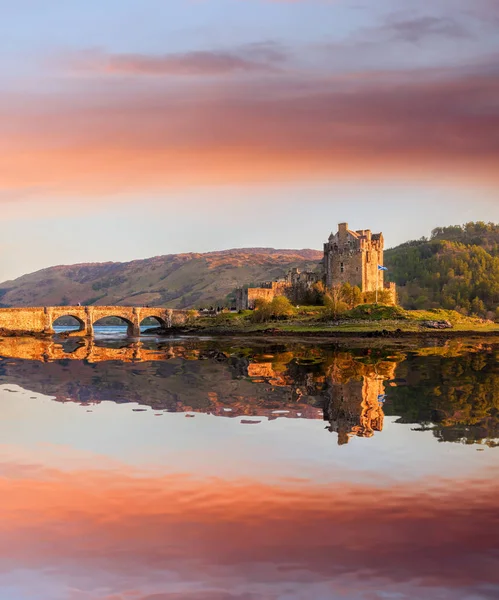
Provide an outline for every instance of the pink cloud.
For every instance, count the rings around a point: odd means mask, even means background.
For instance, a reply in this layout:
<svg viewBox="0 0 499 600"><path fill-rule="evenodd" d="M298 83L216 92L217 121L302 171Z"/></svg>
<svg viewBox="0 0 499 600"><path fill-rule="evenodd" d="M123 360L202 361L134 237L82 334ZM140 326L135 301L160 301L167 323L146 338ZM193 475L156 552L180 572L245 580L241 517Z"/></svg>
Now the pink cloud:
<svg viewBox="0 0 499 600"><path fill-rule="evenodd" d="M213 76L237 73L267 72L272 73L278 70L272 62L275 57L269 51L265 54L259 52L261 60L254 58L250 54L246 56L242 53L215 51L192 51L192 52L157 55L135 54L110 54L103 52L89 52L78 55L71 61L70 66L77 71L93 72L102 74L184 76Z"/></svg>
<svg viewBox="0 0 499 600"><path fill-rule="evenodd" d="M212 82L203 80L173 86L164 81L144 91L128 84L93 81L57 97L5 98L0 110L2 164L0 173L5 190L50 188L64 192L97 193L137 190L177 185L337 177L355 178L365 176L459 179L466 178L486 182L497 181L499 156L499 74L492 60L468 70L364 74L329 77L283 76L267 81Z"/></svg>

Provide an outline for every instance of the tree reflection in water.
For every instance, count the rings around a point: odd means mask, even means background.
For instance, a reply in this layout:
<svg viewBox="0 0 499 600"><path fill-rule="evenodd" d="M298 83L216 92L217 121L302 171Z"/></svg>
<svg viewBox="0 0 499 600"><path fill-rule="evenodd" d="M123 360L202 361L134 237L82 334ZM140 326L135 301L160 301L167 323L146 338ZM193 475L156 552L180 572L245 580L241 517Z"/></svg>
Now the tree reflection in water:
<svg viewBox="0 0 499 600"><path fill-rule="evenodd" d="M329 343L255 341L249 345L238 340L183 340L167 342L146 341L130 344L109 341L81 340L56 341L5 338L0 340L0 382L19 385L30 390L52 396L59 402L73 401L87 405L104 401L120 403L135 402L159 410L174 412L197 411L226 417L249 416L323 419L329 423L327 430L338 433L338 444L345 444L353 437L369 437L382 430L385 416L396 417L395 422L416 424L415 429L432 430L438 440L467 443L482 442L494 447L499 437L499 350L497 345L452 343L415 350L385 346L379 348L359 347L350 349Z"/></svg>

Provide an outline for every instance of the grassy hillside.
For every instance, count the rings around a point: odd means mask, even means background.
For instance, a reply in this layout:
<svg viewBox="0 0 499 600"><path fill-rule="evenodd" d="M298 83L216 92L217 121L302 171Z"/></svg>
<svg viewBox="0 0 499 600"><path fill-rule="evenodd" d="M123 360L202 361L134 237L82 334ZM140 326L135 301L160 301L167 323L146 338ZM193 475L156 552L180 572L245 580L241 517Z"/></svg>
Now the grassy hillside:
<svg viewBox="0 0 499 600"><path fill-rule="evenodd" d="M102 263L52 267L0 284L0 306L34 306L83 304L167 306L177 308L221 304L237 286L282 277L292 266L304 269L315 269L323 254L314 250L280 250L265 248L249 248L199 254L186 254L168 255L122 263Z"/></svg>
<svg viewBox="0 0 499 600"><path fill-rule="evenodd" d="M427 309L439 307L456 310L465 314L475 314L482 317L499 318L499 224L477 222L460 226L444 227L433 230L430 238L408 242L385 252L385 263L389 270L390 279L399 285L399 300L404 307L414 309Z"/></svg>

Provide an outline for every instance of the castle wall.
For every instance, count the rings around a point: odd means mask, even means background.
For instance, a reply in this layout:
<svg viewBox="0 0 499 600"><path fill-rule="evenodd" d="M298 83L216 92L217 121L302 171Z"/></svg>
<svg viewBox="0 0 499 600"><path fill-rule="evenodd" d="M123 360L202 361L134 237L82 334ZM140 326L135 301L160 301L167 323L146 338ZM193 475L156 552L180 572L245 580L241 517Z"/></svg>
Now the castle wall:
<svg viewBox="0 0 499 600"><path fill-rule="evenodd" d="M292 303L301 302L301 298L305 295L320 278L320 275L310 272L301 272L297 269L293 269L287 274L285 279L276 281L262 283L260 287L248 288L249 289L239 288L236 291L236 310L241 310L254 309L256 299L266 300L270 302L277 296L286 296Z"/></svg>
<svg viewBox="0 0 499 600"><path fill-rule="evenodd" d="M326 274L326 286L331 287L336 284L350 283L352 285L358 285L362 290L363 284L363 257L361 251L354 246L350 245L341 246L335 243L333 244L325 244L325 264L327 261Z"/></svg>
<svg viewBox="0 0 499 600"><path fill-rule="evenodd" d="M244 310L248 310L248 290L242 287L237 289L235 294L236 298L236 311Z"/></svg>
<svg viewBox="0 0 499 600"><path fill-rule="evenodd" d="M378 265L383 265L383 246L380 239L380 241L375 240L364 245L363 257L362 290L364 292L369 292L383 289L384 285L384 271L378 271Z"/></svg>
<svg viewBox="0 0 499 600"><path fill-rule="evenodd" d="M273 288L249 288L247 291L247 308L254 309L255 305L255 302L259 299L267 301L272 301L276 294Z"/></svg>

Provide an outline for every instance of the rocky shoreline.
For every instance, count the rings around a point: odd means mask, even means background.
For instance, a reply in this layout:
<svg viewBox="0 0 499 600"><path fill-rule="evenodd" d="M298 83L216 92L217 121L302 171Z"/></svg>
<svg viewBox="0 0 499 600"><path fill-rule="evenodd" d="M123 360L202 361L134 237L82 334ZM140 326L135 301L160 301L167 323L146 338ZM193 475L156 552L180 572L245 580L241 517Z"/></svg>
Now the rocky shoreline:
<svg viewBox="0 0 499 600"><path fill-rule="evenodd" d="M153 335L166 338L183 336L244 337L281 337L334 339L343 338L371 339L375 338L388 339L432 339L478 337L499 337L499 331L481 330L456 330L446 327L430 327L419 330L405 330L398 328L394 330L382 329L371 330L347 331L333 328L302 331L285 330L274 327L256 330L247 330L239 328L221 327L174 327L170 328L154 327L144 331L142 335ZM41 339L50 339L55 335L59 338L70 337L70 334L61 333L55 334L28 331L12 331L0 327L0 337L7 338L20 338L27 337Z"/></svg>
<svg viewBox="0 0 499 600"><path fill-rule="evenodd" d="M454 330L447 328L431 328L419 331L412 331L399 329L393 330L353 331L332 330L300 331L283 330L276 328L269 328L253 331L247 331L239 329L221 328L181 328L165 329L159 327L146 330L144 334L164 337L185 336L243 337L262 337L277 336L282 337L333 338L418 338L423 339L440 338L489 337L499 337L499 331L468 331Z"/></svg>

